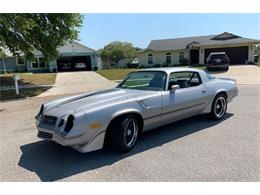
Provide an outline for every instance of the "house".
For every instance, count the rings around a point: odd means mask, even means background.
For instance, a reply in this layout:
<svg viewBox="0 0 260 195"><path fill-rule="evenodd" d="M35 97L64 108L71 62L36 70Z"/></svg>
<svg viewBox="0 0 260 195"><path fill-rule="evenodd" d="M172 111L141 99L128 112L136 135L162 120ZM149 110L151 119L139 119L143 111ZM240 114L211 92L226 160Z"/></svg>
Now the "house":
<svg viewBox="0 0 260 195"><path fill-rule="evenodd" d="M115 67L121 68L125 68L129 66L130 64L130 66L133 65L134 67L134 65L138 66L138 62L139 63L137 58L132 59L134 58L127 58L119 60L118 65Z"/></svg>
<svg viewBox="0 0 260 195"><path fill-rule="evenodd" d="M39 51L35 51L34 54L35 57L33 61L28 61L23 58L24 57L12 56L10 53L6 52L6 58L0 58L0 72L28 71L29 72L50 72L63 71L86 70L91 70L97 68L97 53L95 50L88 47L78 42L74 42L58 48L58 58L48 62L44 62L42 53Z"/></svg>
<svg viewBox="0 0 260 195"><path fill-rule="evenodd" d="M206 60L208 56L211 52L226 52L230 60L230 64L244 64L254 61L254 56L257 43L260 43L260 41L258 40L240 37L231 33L225 32L224 33L217 35L200 36L180 38L171 39L155 40L151 41L147 48L138 53L138 57L140 66L152 66L158 64L162 65L166 64L173 65L177 65L181 63L184 59L190 64L205 64Z"/></svg>

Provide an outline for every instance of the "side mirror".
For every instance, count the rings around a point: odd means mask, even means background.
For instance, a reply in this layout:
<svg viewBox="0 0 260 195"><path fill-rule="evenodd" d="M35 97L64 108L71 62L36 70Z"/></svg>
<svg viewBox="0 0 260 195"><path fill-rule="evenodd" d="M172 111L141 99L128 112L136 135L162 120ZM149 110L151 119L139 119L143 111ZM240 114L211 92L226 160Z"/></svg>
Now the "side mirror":
<svg viewBox="0 0 260 195"><path fill-rule="evenodd" d="M181 88L180 87L179 85L172 85L171 88L170 93L175 93L176 90Z"/></svg>

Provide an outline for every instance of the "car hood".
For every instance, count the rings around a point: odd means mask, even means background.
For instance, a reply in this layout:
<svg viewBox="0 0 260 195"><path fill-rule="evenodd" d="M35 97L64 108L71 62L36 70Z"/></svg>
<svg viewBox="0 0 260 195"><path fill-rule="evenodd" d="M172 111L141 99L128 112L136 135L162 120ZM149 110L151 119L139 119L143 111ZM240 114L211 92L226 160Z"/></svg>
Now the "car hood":
<svg viewBox="0 0 260 195"><path fill-rule="evenodd" d="M49 103L46 108L45 113L46 115L59 116L65 115L71 113L84 110L86 111L94 109L98 109L100 107L111 105L126 101L136 100L143 99L147 96L149 96L154 93L158 93L158 92L139 90L125 89L115 88L113 89L106 90L90 93L88 93L72 97L55 100Z"/></svg>

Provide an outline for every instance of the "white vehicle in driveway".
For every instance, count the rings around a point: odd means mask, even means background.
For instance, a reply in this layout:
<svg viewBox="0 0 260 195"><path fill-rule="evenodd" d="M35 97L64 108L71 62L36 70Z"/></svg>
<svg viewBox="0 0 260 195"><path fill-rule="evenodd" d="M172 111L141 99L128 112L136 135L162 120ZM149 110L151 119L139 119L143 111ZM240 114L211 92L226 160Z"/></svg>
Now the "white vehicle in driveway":
<svg viewBox="0 0 260 195"><path fill-rule="evenodd" d="M224 79L216 78L201 70L189 68L155 68L153 69L146 69L130 73L118 86L112 89L78 95L64 98L44 103L36 117L36 123L38 130L38 137L44 139L51 140L65 146L69 146L81 152L87 152L100 149L106 144L120 151L126 152L132 149L136 143L138 136L144 132L172 122L196 115L205 113L210 115L212 119L219 120L223 118L227 109L227 103L231 101L238 93L236 81L231 79Z"/></svg>
<svg viewBox="0 0 260 195"><path fill-rule="evenodd" d="M85 63L76 63L75 66L75 68L82 69L87 67Z"/></svg>

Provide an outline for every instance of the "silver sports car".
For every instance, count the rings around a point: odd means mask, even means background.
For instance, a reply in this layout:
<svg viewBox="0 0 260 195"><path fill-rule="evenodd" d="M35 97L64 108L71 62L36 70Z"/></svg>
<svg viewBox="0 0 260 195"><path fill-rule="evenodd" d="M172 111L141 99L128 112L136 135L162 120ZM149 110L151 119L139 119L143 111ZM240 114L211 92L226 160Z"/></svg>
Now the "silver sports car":
<svg viewBox="0 0 260 195"><path fill-rule="evenodd" d="M227 111L227 103L231 101L238 93L236 81L231 79L216 78L204 71L198 69L186 68L155 68L153 69L146 69L130 73L116 88L64 98L44 103L41 107L39 112L35 118L38 131L38 137L43 139L52 140L62 145L71 147L81 152L88 152L100 149L104 146L111 146L119 151L126 152L133 148L139 135L144 132L172 122L199 114L208 114L213 120L221 120Z"/></svg>

